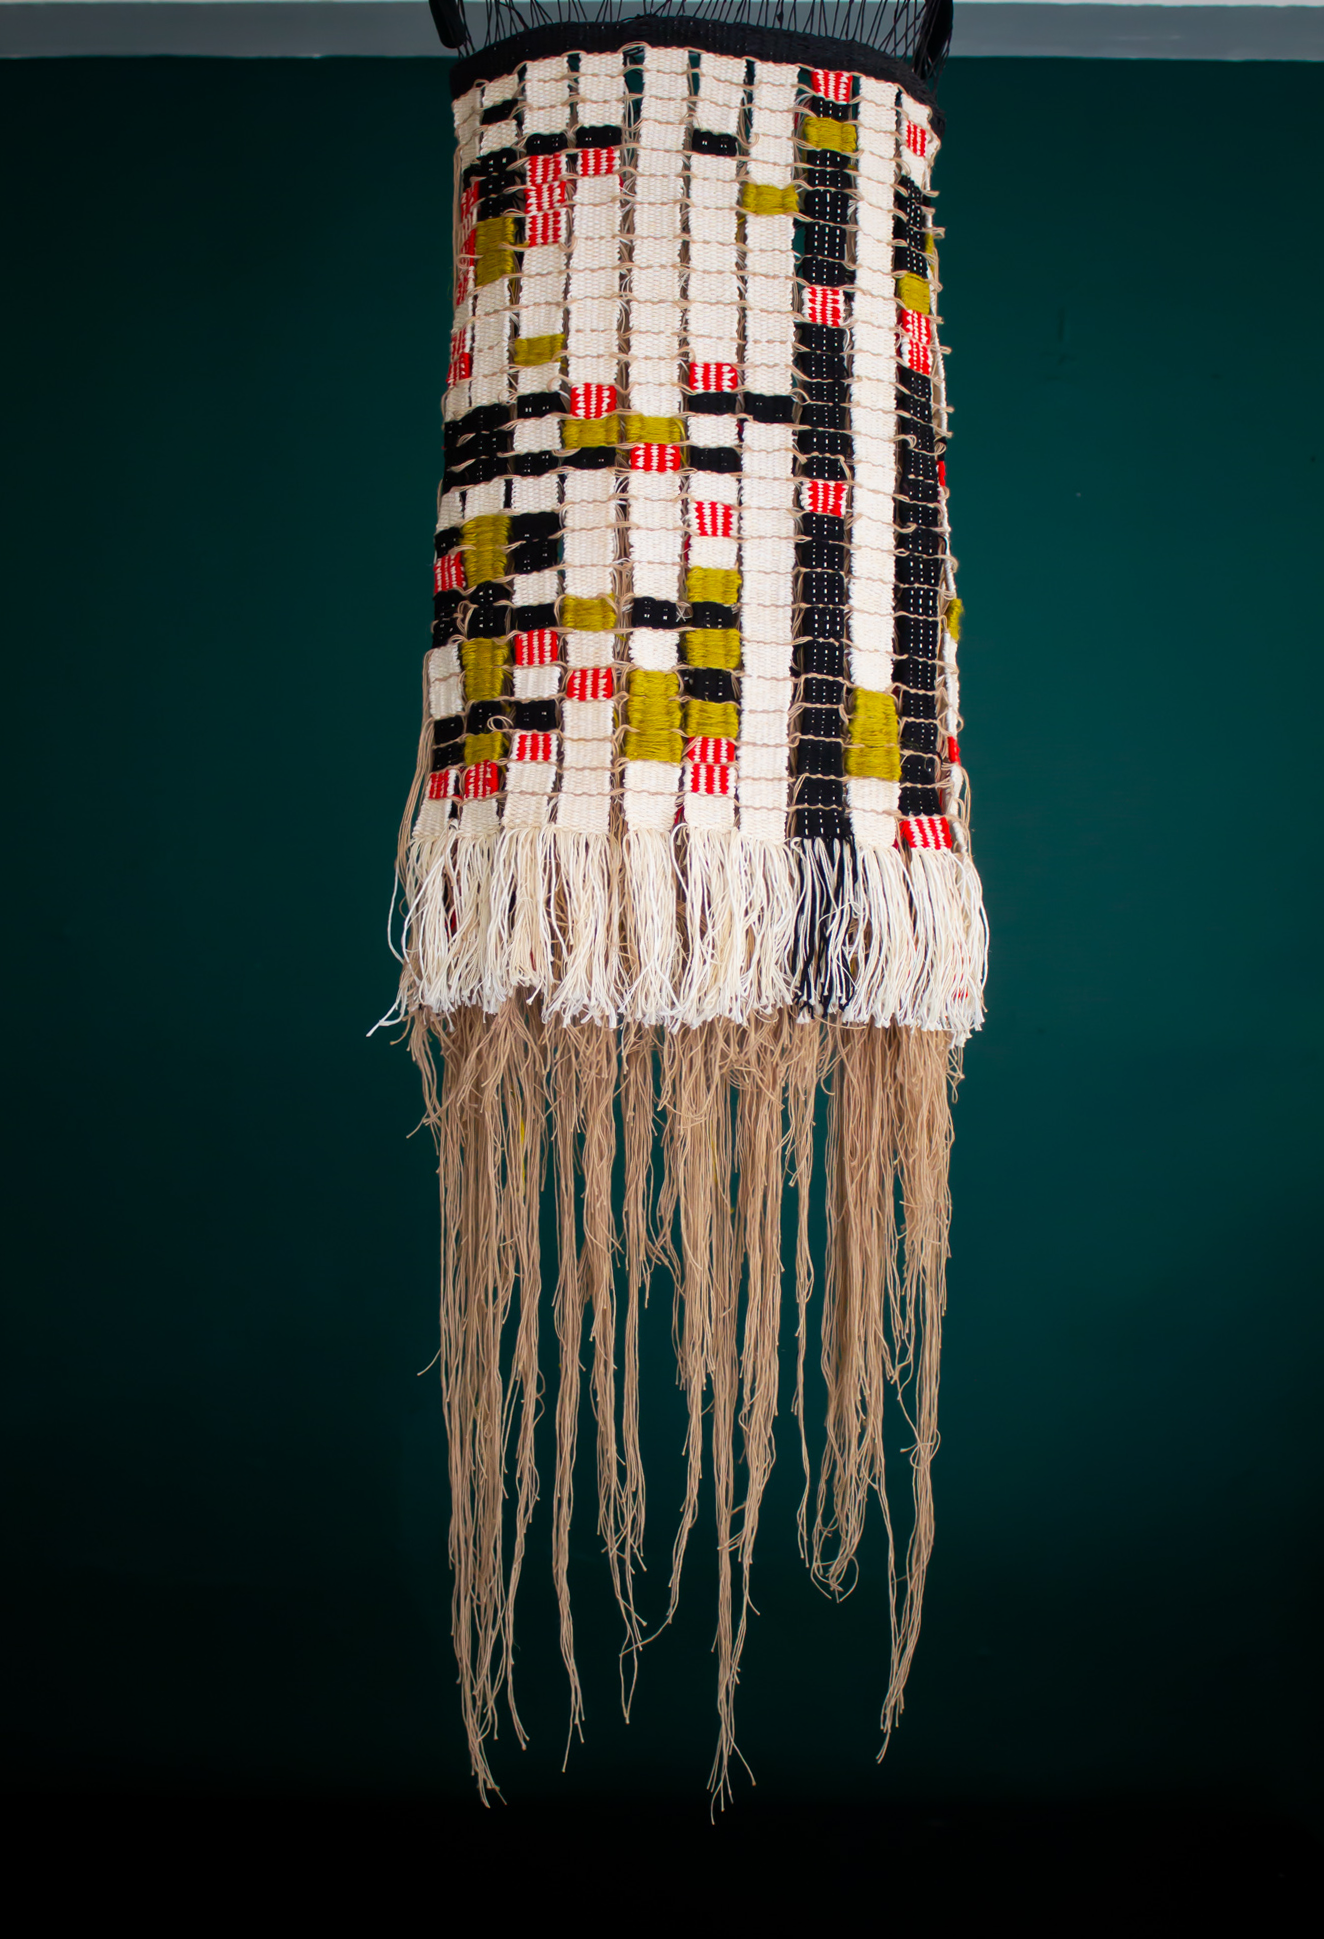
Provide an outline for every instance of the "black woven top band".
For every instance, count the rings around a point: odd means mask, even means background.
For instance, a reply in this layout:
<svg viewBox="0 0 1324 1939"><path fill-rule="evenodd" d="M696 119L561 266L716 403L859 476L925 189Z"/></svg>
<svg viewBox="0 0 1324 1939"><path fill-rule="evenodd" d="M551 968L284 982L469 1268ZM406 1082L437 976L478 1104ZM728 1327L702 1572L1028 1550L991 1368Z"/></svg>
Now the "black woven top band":
<svg viewBox="0 0 1324 1939"><path fill-rule="evenodd" d="M783 64L851 71L898 84L913 98L931 107L934 130L941 137L944 119L936 109L933 91L905 64L859 42L736 23L695 18L640 15L626 20L548 24L496 41L454 63L450 78L452 94L458 99L476 83L505 75L522 63L567 52L608 53L634 44L692 47L701 51Z"/></svg>

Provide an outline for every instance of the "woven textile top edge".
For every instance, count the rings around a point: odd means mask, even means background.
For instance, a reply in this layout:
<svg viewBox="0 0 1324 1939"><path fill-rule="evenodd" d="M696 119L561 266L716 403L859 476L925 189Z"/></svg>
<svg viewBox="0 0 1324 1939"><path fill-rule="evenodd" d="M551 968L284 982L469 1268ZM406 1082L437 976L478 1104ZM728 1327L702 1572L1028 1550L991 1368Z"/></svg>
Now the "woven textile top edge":
<svg viewBox="0 0 1324 1939"><path fill-rule="evenodd" d="M900 85L914 99L930 108L934 132L941 138L944 122L932 88L921 81L910 67L861 43L734 23L643 15L626 20L583 23L552 23L497 41L454 63L450 77L451 94L458 100L480 82L492 80L527 62L567 52L610 53L637 43L661 47L689 46L699 51L791 65L843 69Z"/></svg>

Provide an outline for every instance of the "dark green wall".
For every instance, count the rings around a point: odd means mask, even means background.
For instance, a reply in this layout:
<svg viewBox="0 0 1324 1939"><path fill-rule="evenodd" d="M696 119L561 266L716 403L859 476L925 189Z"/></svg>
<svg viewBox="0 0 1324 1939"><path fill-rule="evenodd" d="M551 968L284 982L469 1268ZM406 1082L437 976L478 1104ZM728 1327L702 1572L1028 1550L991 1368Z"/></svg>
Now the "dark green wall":
<svg viewBox="0 0 1324 1939"><path fill-rule="evenodd" d="M76 62L0 66L7 214L4 377L13 478L4 515L9 893L6 1435L22 1482L5 1549L19 1625L10 1778L40 1785L468 1795L448 1637L443 1448L433 1379L435 1208L411 1067L371 1025L393 996L384 933L395 825L413 759L447 335L448 107L440 63ZM763 1528L756 1622L741 1687L741 1739L766 1799L1238 1798L1306 1810L1317 1764L1318 1248L1315 1227L1320 929L1317 886L1322 70L1316 66L954 62L940 176L956 437L949 463L965 600L965 743L995 949L987 1035L971 1048L959 1112L937 1556L905 1723L881 1772L873 1763L883 1664L877 1528L860 1593L834 1609L808 1587L795 1555L790 1433ZM520 1626L530 1752L497 1749L510 1794L700 1795L713 1745L710 1538L697 1534L681 1622L647 1654L632 1726L614 1708L616 1631L588 1514L574 1561L590 1735L561 1778L565 1704L545 1574L546 1508ZM658 1613L681 1467L664 1304L649 1320L650 1611Z"/></svg>

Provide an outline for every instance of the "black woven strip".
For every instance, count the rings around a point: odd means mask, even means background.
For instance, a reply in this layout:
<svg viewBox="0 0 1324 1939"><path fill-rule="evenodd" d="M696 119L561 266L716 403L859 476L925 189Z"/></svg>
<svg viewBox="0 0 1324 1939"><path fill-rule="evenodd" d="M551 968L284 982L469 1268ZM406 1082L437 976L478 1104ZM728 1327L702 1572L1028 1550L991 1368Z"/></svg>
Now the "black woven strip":
<svg viewBox="0 0 1324 1939"><path fill-rule="evenodd" d="M557 702L552 699L539 700L515 700L510 705L510 715L513 728L517 731L540 732L557 730L558 714Z"/></svg>
<svg viewBox="0 0 1324 1939"><path fill-rule="evenodd" d="M742 467L740 450L736 448L691 446L688 453L688 462L691 470L721 473L739 473Z"/></svg>
<svg viewBox="0 0 1324 1939"><path fill-rule="evenodd" d="M734 702L737 697L734 676L730 670L682 665L680 669L682 690L688 697L716 703Z"/></svg>
<svg viewBox="0 0 1324 1939"><path fill-rule="evenodd" d="M661 47L676 46L799 67L847 70L896 83L933 110L931 120L939 136L943 125L931 90L908 65L859 42L756 26L681 16L675 18L643 15L623 20L569 23L551 23L499 40L454 63L450 76L451 95L458 99L479 81L494 80L512 71L517 65L567 52L606 53L637 44ZM924 49L925 64L940 65L942 52Z"/></svg>
<svg viewBox="0 0 1324 1939"><path fill-rule="evenodd" d="M457 630L459 613L464 595L458 591L444 591L434 594L433 608L434 620L434 634L440 643L443 639L451 637Z"/></svg>
<svg viewBox="0 0 1324 1939"><path fill-rule="evenodd" d="M531 540L510 548L508 556L508 566L512 574L526 574L552 569L560 564L562 555L562 542L559 534L554 537Z"/></svg>
<svg viewBox="0 0 1324 1939"><path fill-rule="evenodd" d="M483 109L480 119L483 127L495 125L514 116L518 104L517 97L510 97Z"/></svg>
<svg viewBox="0 0 1324 1939"><path fill-rule="evenodd" d="M546 392L526 393L516 399L516 416L521 419L534 419L556 414L564 414L566 410L566 399L560 391L546 391Z"/></svg>
<svg viewBox="0 0 1324 1939"><path fill-rule="evenodd" d="M505 716L509 703L503 698L471 702L467 710L466 720L467 732L473 735L482 734L490 731L494 721Z"/></svg>
<svg viewBox="0 0 1324 1939"><path fill-rule="evenodd" d="M460 527L448 527L437 531L434 536L434 550L437 557L441 557L456 549L461 544L462 534Z"/></svg>
<svg viewBox="0 0 1324 1939"><path fill-rule="evenodd" d="M576 130L574 138L576 145L581 148L598 148L617 147L621 146L623 131L619 124L584 125Z"/></svg>
<svg viewBox="0 0 1324 1939"><path fill-rule="evenodd" d="M534 512L511 515L508 537L511 543L546 538L559 535L561 530L560 514L554 510Z"/></svg>
<svg viewBox="0 0 1324 1939"><path fill-rule="evenodd" d="M736 412L738 399L734 394L714 392L710 393L692 393L685 398L684 410L690 414L713 415L731 415Z"/></svg>
<svg viewBox="0 0 1324 1939"><path fill-rule="evenodd" d="M754 421L769 423L790 423L794 421L795 409L795 397L769 394L760 394L747 391L743 394L742 407L745 415Z"/></svg>
<svg viewBox="0 0 1324 1939"><path fill-rule="evenodd" d="M512 610L512 631L529 632L557 627L556 605L550 603L517 605Z"/></svg>
<svg viewBox="0 0 1324 1939"><path fill-rule="evenodd" d="M534 477L543 475L560 468L565 454L557 451L513 453L509 461L508 470L510 475L516 477Z"/></svg>
<svg viewBox="0 0 1324 1939"><path fill-rule="evenodd" d="M630 625L637 628L660 628L674 630L680 626L679 605L675 602L649 597L636 597L632 602L630 610Z"/></svg>
<svg viewBox="0 0 1324 1939"><path fill-rule="evenodd" d="M739 622L736 609L716 602L698 601L690 605L690 625L700 629L731 629L737 627Z"/></svg>
<svg viewBox="0 0 1324 1939"><path fill-rule="evenodd" d="M563 131L554 133L532 134L526 137L524 146L527 154L531 156L541 156L563 152L568 146L568 137Z"/></svg>
<svg viewBox="0 0 1324 1939"><path fill-rule="evenodd" d="M904 817L939 816L943 815L943 799L941 790L936 787L902 785L900 792L900 812Z"/></svg>

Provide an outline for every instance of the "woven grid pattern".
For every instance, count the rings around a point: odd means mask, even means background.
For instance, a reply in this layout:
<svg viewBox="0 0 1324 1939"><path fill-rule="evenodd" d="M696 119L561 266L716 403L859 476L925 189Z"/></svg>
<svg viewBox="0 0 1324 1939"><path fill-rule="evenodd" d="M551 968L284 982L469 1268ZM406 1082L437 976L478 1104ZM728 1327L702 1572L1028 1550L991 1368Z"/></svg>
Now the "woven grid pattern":
<svg viewBox="0 0 1324 1939"><path fill-rule="evenodd" d="M968 873L951 881L948 913L917 908L914 854L966 855L955 650L959 619L948 538L931 171L937 144L929 110L889 80L671 47L634 46L606 53L554 55L473 87L457 101L457 274L436 549L434 643L426 669L431 763L417 835L458 844L561 833L608 846L591 907L547 848L524 891L546 899L541 942L515 971L481 965L433 998L500 1000L516 982L556 997L565 957L594 960L566 1013L616 1014L646 984L641 1013L658 1021L688 974L687 1020L767 1008L782 1000L860 1020L912 1013L963 1033L978 1017L979 948L921 1000L918 966L882 965L881 954L942 955L923 923L983 927ZM676 857L627 882L622 917L617 858L625 838L671 844ZM745 934L755 922L776 929L775 951ZM706 969L682 971L705 936ZM675 893L682 909L659 918L654 905ZM450 908L449 929L467 934L465 911ZM469 926L500 924L490 904ZM602 932L577 945L575 922Z"/></svg>

